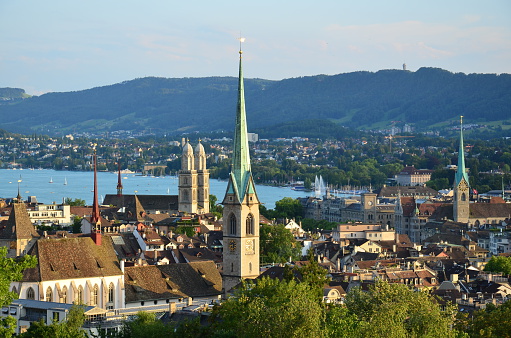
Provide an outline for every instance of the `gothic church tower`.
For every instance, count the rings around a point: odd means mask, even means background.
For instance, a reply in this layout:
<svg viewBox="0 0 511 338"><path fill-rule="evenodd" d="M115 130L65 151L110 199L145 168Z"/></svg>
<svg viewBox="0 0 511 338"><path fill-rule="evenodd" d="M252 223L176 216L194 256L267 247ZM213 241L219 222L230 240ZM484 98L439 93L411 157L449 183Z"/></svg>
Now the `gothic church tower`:
<svg viewBox="0 0 511 338"><path fill-rule="evenodd" d="M457 171L456 171L453 189L454 194L453 199L453 217L455 222L468 223L469 215L469 182L468 177L465 166L464 152L462 116L460 118L460 143L459 147Z"/></svg>
<svg viewBox="0 0 511 338"><path fill-rule="evenodd" d="M247 132L242 65L242 52L240 47L238 96L233 149L232 165L225 196L222 203L224 208L223 213L223 290L228 291L243 279L257 277L259 273L259 200L256 192L251 170Z"/></svg>

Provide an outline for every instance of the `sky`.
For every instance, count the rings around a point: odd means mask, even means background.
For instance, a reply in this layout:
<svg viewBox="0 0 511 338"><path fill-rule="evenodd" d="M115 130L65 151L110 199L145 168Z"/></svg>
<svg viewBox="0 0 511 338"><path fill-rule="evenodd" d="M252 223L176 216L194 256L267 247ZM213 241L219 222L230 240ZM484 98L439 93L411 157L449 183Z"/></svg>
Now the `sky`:
<svg viewBox="0 0 511 338"><path fill-rule="evenodd" d="M221 76L237 76L239 40L240 35L246 39L242 46L245 77L275 80L322 74L332 75L357 71L377 71L383 69L401 69L404 62L410 72L425 67L439 67L453 72L474 73L511 73L511 0L433 0L423 1L372 0L293 1L277 0L237 1L207 0L174 1L170 0L0 0L0 87L22 88L32 95L54 92L76 91L149 76L173 78Z"/></svg>

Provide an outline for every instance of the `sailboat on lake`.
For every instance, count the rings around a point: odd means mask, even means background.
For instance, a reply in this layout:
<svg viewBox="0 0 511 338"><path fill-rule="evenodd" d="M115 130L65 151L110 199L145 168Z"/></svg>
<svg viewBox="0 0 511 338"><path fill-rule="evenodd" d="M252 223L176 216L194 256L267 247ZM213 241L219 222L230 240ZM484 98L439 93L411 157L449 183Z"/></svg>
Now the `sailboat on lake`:
<svg viewBox="0 0 511 338"><path fill-rule="evenodd" d="M51 176L49 183L53 183L53 180Z"/></svg>
<svg viewBox="0 0 511 338"><path fill-rule="evenodd" d="M64 185L65 185L69 184L67 183L67 179L65 176Z"/></svg>

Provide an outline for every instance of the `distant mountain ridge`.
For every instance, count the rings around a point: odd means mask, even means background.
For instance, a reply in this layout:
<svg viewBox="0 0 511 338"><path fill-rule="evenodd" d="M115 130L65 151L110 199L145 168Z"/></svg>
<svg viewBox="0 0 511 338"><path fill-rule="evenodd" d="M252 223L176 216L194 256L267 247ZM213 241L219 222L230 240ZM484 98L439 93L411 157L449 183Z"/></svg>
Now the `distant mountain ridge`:
<svg viewBox="0 0 511 338"><path fill-rule="evenodd" d="M263 128L283 123L304 120L328 120L352 128L372 128L388 125L392 120L412 124L419 130L450 121L464 114L466 123L474 122L511 121L511 75L453 73L437 68L422 68L414 72L399 70L384 70L376 72L361 71L330 76L322 75L294 78L275 81L260 79L245 79L245 92L248 122L251 128ZM46 94L11 103L7 101L0 105L3 128L12 132L62 134L76 131L85 132L94 132L124 130L139 131L148 130L159 133L175 133L195 131L232 130L237 100L237 79L232 77L184 78L164 78L148 77L81 91Z"/></svg>

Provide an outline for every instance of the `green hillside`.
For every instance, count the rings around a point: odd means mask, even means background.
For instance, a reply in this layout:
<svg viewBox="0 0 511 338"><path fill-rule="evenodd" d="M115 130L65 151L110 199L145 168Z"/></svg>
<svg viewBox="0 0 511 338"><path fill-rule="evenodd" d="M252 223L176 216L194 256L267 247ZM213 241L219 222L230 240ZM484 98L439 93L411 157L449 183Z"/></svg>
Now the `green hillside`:
<svg viewBox="0 0 511 338"><path fill-rule="evenodd" d="M418 130L444 126L464 115L466 123L476 123L492 125L509 125L511 118L511 75L451 73L445 70L433 68L421 68L415 72L396 70L384 70L376 72L356 72L330 76L322 75L273 81L258 79L245 79L245 90L248 120L251 130L303 120L328 120L353 129L366 129L387 126L393 121L412 124ZM123 130L173 133L195 131L232 130L237 99L237 79L229 77L190 78L172 79L151 77L132 80L113 85L74 92L52 93L0 105L0 112L4 129L23 133L40 132L52 134L60 134L77 131L108 131Z"/></svg>

